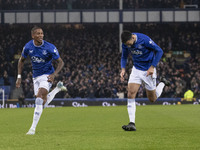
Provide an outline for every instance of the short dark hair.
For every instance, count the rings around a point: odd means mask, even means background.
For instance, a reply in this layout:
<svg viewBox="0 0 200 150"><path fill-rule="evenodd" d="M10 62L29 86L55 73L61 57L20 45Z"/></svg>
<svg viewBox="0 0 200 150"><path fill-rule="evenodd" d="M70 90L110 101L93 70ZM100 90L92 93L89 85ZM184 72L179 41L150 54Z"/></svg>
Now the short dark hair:
<svg viewBox="0 0 200 150"><path fill-rule="evenodd" d="M122 32L121 37L122 43L126 43L127 41L131 39L132 35L133 34L129 31L126 30Z"/></svg>
<svg viewBox="0 0 200 150"><path fill-rule="evenodd" d="M35 30L39 29L43 29L42 28L38 26L34 26L31 30L31 34L33 34Z"/></svg>

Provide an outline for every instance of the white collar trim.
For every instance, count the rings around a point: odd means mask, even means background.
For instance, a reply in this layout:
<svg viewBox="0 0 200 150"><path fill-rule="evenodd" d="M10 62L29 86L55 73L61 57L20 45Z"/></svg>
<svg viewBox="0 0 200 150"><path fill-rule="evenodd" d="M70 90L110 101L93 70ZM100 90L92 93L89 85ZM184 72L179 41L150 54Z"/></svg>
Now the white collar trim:
<svg viewBox="0 0 200 150"><path fill-rule="evenodd" d="M36 46L34 43L34 39L33 41L33 45L36 47L40 47L44 44L44 40L42 40L42 44L40 46Z"/></svg>

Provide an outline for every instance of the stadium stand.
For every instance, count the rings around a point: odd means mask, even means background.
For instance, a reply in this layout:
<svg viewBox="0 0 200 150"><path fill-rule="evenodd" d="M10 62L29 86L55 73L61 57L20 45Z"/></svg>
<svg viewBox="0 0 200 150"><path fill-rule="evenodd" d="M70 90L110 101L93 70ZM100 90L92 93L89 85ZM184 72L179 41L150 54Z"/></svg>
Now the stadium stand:
<svg viewBox="0 0 200 150"><path fill-rule="evenodd" d="M68 87L68 94L61 92L55 97L60 98L73 98L77 97L86 98L86 97L93 98L106 98L104 97L113 98L127 96L126 85L128 79L128 75L124 84L120 80L120 59L121 55L119 51L118 32L118 24L97 24L67 25L57 24L59 25L45 24L40 25L44 30L46 40L54 44L58 49L62 58L65 62L65 66L58 77L55 80L54 87L58 80L63 80L65 85ZM162 97L183 97L185 92L189 87L194 93L194 97L199 98L200 96L200 59L198 55L200 53L199 34L200 36L199 24L193 23L178 24L178 23L170 24L124 24L124 28L136 32L142 32L150 36L164 50L165 54L157 67L158 77L158 82L160 76L163 75L170 79L171 83L171 86L165 88ZM20 24L16 25L0 25L0 53L0 58L1 62L0 69L0 82L2 86L9 86L11 91L9 95L11 98L15 98L22 94L24 94L26 98L32 98L34 94L33 89L31 68L31 64L28 62L24 65L22 89L16 92L15 85L15 80L17 73L17 62L25 43L31 40L30 31L33 25L29 24ZM173 54L176 51L187 51L190 55L181 63L179 63L178 56ZM145 97L145 92L142 85L138 93L138 97ZM131 62L127 67L130 73L131 66ZM169 58L168 54L172 54Z"/></svg>
<svg viewBox="0 0 200 150"><path fill-rule="evenodd" d="M54 1L46 0L6 0L7 1L1 0L0 3L0 8L4 10L42 10L40 9L49 10L58 10L58 9L62 10L83 9L119 9L119 0L86 0L58 0ZM197 5L198 8L200 2L197 0L146 0L140 0L142 1L136 0L124 0L123 3L123 9L138 9L149 8L153 9L158 8L183 8L185 4L186 5Z"/></svg>

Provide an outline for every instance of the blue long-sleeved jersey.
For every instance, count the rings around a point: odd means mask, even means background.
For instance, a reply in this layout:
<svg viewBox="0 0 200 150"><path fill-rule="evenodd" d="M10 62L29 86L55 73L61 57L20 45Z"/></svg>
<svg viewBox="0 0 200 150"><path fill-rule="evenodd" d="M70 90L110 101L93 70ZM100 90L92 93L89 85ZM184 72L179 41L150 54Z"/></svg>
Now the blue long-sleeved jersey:
<svg viewBox="0 0 200 150"><path fill-rule="evenodd" d="M133 64L137 70L138 69L144 71L148 70L151 65L155 67L156 67L163 54L163 50L151 39L146 35L141 33L131 33L137 36L135 43L129 47L122 43L122 49L121 64L121 68L125 68L127 61L128 54L131 53L133 61Z"/></svg>
<svg viewBox="0 0 200 150"><path fill-rule="evenodd" d="M33 39L27 43L26 44L23 49L22 56L25 58L30 57L32 63L33 75L34 78L41 75L46 74L48 75L53 73L54 71L53 64L52 66L52 62L53 58L55 60L59 58L60 57L57 49L54 45L44 40L41 46L38 46L34 45Z"/></svg>

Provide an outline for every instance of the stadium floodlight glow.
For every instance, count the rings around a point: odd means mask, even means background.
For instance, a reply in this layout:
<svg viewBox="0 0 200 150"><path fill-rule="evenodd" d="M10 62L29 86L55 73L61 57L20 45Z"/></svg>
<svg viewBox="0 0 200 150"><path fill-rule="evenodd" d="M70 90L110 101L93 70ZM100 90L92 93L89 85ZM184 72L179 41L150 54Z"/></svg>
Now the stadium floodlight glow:
<svg viewBox="0 0 200 150"><path fill-rule="evenodd" d="M2 92L2 108L4 108L5 102L5 93L4 89L1 88L0 91L1 94Z"/></svg>

